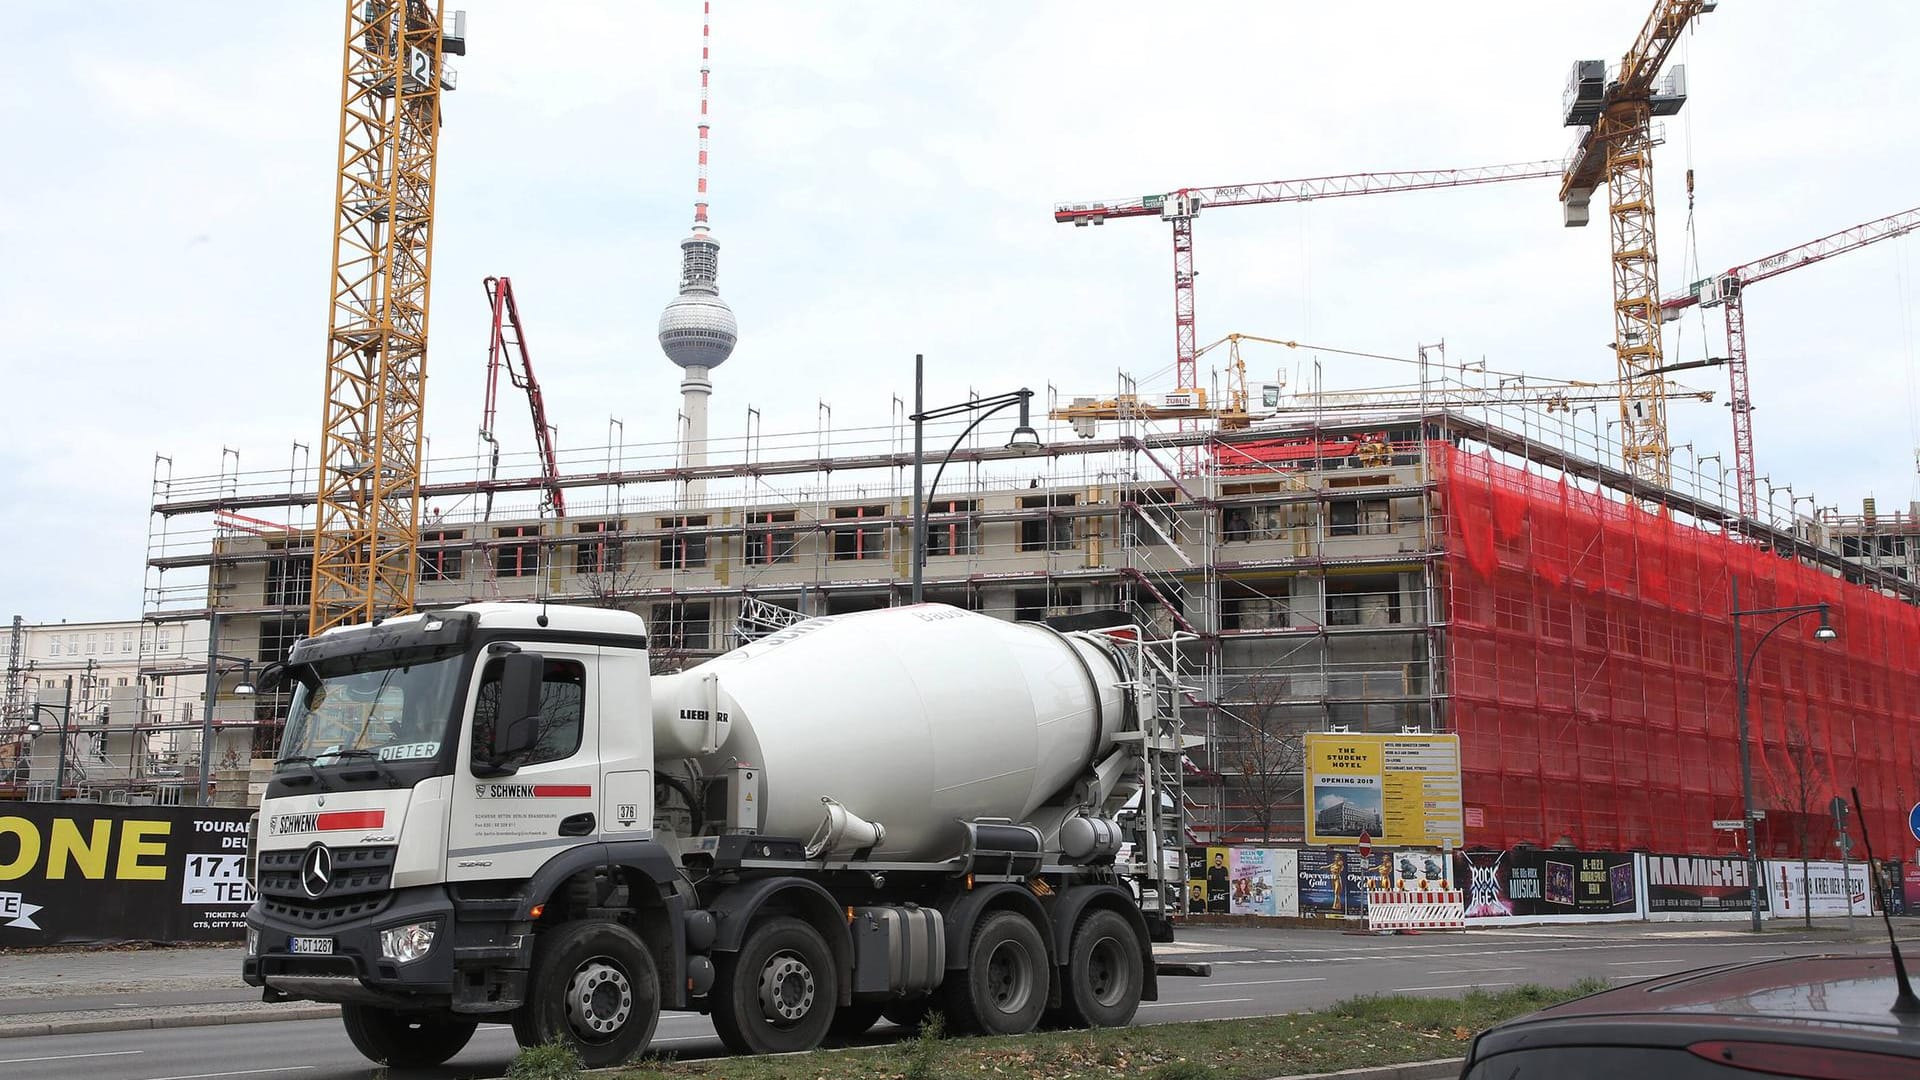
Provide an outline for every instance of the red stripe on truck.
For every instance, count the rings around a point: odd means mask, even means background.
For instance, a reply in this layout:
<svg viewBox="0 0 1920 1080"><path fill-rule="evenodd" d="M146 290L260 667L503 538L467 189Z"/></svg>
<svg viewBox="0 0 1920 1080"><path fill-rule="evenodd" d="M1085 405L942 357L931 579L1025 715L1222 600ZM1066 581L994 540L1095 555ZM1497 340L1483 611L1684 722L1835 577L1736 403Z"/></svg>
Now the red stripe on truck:
<svg viewBox="0 0 1920 1080"><path fill-rule="evenodd" d="M374 829L382 827L384 823L384 809L379 809L367 810L341 811L321 813L316 818L315 829L319 831Z"/></svg>
<svg viewBox="0 0 1920 1080"><path fill-rule="evenodd" d="M592 796L592 789L590 785L536 785L533 790L534 797L563 798L587 798Z"/></svg>

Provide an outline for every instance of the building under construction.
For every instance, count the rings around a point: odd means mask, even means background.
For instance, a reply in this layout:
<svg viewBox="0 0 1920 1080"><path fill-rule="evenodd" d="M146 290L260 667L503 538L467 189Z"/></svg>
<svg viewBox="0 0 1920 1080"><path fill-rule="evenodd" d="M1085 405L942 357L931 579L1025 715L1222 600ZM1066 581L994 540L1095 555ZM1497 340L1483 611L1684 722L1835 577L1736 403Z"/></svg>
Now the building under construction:
<svg viewBox="0 0 1920 1080"><path fill-rule="evenodd" d="M1724 468L1677 453L1670 487L1649 487L1621 470L1600 410L1452 404L1443 390L1421 404L1288 408L1239 430L1177 432L1129 419L1083 439L1054 424L1039 455L1015 453L979 431L958 446L928 505L925 598L1019 620L1119 608L1157 629L1195 634L1188 729L1208 736L1187 777L1194 839L1284 841L1302 836L1301 733L1321 730L1457 732L1461 739L1467 844L1709 853L1735 850L1713 822L1741 816L1731 638L1734 582L1743 608L1827 601L1840 639L1821 643L1790 626L1770 640L1753 667L1751 712L1762 847L1771 854L1824 853L1831 840L1824 809L1834 791L1858 784L1877 832L1899 836L1920 765L1920 590L1890 557L1860 558L1859 526L1782 489L1763 492L1760 515L1739 519ZM555 473L540 458L435 462L424 489L419 604L506 598L621 606L648 617L658 665L684 667L795 619L907 603L913 544L911 426L901 414L889 427L712 441L694 466L679 443L561 454ZM159 623L216 616L216 651L274 661L308 628L313 478L298 459L283 469L155 479L146 618ZM285 701L268 696L219 703L221 755L271 755ZM940 427L926 445L948 446L959 428Z"/></svg>

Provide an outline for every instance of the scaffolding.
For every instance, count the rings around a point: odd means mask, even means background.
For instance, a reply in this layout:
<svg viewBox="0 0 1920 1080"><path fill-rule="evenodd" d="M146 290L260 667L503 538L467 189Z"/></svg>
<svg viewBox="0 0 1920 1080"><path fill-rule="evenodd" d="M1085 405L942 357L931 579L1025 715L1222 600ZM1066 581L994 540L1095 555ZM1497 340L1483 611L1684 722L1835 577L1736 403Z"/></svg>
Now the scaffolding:
<svg viewBox="0 0 1920 1080"><path fill-rule="evenodd" d="M1754 517L1737 514L1731 468L1681 445L1667 487L1652 488L1625 473L1606 406L1516 402L1456 369L1428 383L1419 401L1308 394L1282 404L1282 418L1231 431L1187 432L1134 416L1085 440L1052 423L1044 456L1013 455L976 430L928 498L925 597L1011 619L1040 619L1094 609L1124 609L1156 640L1177 641L1189 728L1206 739L1184 762L1189 782L1184 828L1198 842L1301 840L1300 734L1342 726L1357 731L1473 731L1494 708L1475 682L1486 640L1469 566L1492 525L1459 509L1494 497L1467 484L1461 461L1482 461L1626 508L1710 544L1830 580L1842 576L1910 604L1920 596L1901 575L1840 554L1811 497L1769 487ZM913 540L911 430L898 406L891 425L836 429L824 402L816 430L767 434L749 408L744 438L711 440L703 466L687 467L676 441L561 450L554 479L538 454L433 459L424 488L419 601L429 607L482 599L569 601L629 608L647 616L663 662L688 665L792 619L906 603ZM226 640L210 647L274 661L306 630L313 489L296 449L290 467L183 478L156 468L144 617L158 625L220 612ZM1549 822L1492 801L1484 836L1551 843ZM254 754L272 753L281 699L249 702ZM1468 799L1508 773L1488 770L1474 752ZM567 490L567 519L541 515L541 501L554 485ZM928 446L944 446L962 432L960 422L930 426ZM1641 835L1581 826L1579 839ZM1205 465L1191 475L1179 468L1183 450ZM691 482L705 484L700 506L684 501Z"/></svg>

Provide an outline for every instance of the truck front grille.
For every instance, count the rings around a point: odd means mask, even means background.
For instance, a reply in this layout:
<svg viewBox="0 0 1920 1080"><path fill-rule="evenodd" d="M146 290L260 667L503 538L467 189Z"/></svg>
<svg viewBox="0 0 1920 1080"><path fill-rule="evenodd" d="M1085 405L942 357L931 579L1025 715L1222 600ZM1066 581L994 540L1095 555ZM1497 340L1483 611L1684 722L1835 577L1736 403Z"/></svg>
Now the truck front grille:
<svg viewBox="0 0 1920 1080"><path fill-rule="evenodd" d="M308 856L313 847L262 852L258 859L258 893L260 907L265 914L304 927L324 927L379 913L391 900L390 887L397 846L381 846L328 848L331 859L327 883L316 896L308 891L305 884Z"/></svg>

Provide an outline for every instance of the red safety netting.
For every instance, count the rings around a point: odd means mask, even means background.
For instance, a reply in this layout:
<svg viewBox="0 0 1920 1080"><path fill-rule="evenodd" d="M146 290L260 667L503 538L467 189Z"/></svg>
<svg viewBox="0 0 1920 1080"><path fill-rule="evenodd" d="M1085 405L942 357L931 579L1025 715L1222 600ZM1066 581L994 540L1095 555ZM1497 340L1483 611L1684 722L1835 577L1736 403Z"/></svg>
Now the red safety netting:
<svg viewBox="0 0 1920 1080"><path fill-rule="evenodd" d="M1741 817L1730 582L1737 580L1741 609L1829 602L1838 641L1814 642L1815 617L1802 618L1769 637L1753 665L1749 711L1761 851L1779 856L1837 857L1828 806L1834 794L1859 786L1878 856L1913 854L1907 819L1920 785L1920 610L1774 554L1484 456L1436 443L1433 452L1446 522L1447 665L1451 723L1461 737L1468 843L1495 847L1568 841L1583 850L1647 849L1677 854L1739 851L1736 833L1715 831L1713 822ZM1750 655L1776 617L1741 619L1742 651Z"/></svg>

